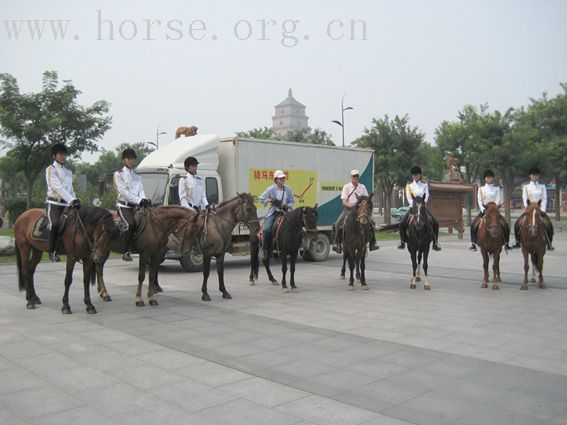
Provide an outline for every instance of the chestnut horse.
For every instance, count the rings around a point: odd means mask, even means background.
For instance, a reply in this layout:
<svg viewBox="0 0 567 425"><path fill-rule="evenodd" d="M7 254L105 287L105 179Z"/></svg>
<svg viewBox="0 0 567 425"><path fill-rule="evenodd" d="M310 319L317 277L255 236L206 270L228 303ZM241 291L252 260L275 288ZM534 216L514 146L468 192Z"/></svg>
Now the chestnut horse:
<svg viewBox="0 0 567 425"><path fill-rule="evenodd" d="M528 256L531 257L532 267L532 273L531 282L535 282L535 272L538 271L539 288L546 288L543 276L543 261L547 248L547 244L545 232L545 224L541 215L541 200L537 203L528 201L528 206L526 212L527 217L520 226L520 239L524 261L524 278L523 283L520 289L524 290L528 290L528 281L529 261Z"/></svg>
<svg viewBox="0 0 567 425"><path fill-rule="evenodd" d="M91 301L89 283L94 284L95 271L102 276L102 270L110 251L110 241L118 231L110 213L105 209L94 207L84 207L79 210L69 208L63 216L65 221L60 239L61 245L58 251L67 254L65 282L65 292L62 300L63 304L62 311L65 315L71 313L68 297L74 266L77 261L83 261L84 301L87 313L92 314L97 312ZM14 223L14 227L19 285L20 290L26 290L27 309L34 309L41 301L35 292L34 281L34 276L37 265L41 261L42 253L48 251L48 240L33 239L32 234L37 221L45 213L43 209L36 208L27 211L20 215Z"/></svg>
<svg viewBox="0 0 567 425"><path fill-rule="evenodd" d="M493 266L492 264L493 274L492 290L500 290L498 282L501 282L499 263L500 261L500 256L504 242L504 229L502 225L503 218L499 211L500 206L492 202L485 205L485 214L480 221L478 229L477 240L477 245L481 248L481 252L483 260L483 266L484 274L481 288L487 288L488 284L489 274L488 269L490 258L492 255Z"/></svg>

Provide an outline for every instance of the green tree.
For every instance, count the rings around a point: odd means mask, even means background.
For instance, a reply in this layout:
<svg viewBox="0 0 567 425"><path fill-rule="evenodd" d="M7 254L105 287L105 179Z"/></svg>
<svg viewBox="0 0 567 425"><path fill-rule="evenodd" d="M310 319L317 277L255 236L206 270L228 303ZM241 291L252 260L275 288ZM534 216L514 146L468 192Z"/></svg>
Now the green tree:
<svg viewBox="0 0 567 425"><path fill-rule="evenodd" d="M56 71L47 71L43 74L42 89L39 93L20 93L16 78L9 74L0 74L0 135L7 139L2 142L9 148L5 156L24 172L27 194L27 207L31 206L33 187L38 177L51 162L50 146L57 142L67 144L73 157L78 157L81 152L88 151L93 152L97 150L97 142L110 127L111 119L108 115L109 105L106 101L98 101L87 107L79 105L77 97L82 93L74 87L70 81L65 81L60 88Z"/></svg>
<svg viewBox="0 0 567 425"><path fill-rule="evenodd" d="M266 127L260 128L255 128L251 130L243 132L236 132L237 136L240 137L248 138L265 139L269 139L273 138L273 132L271 128Z"/></svg>
<svg viewBox="0 0 567 425"><path fill-rule="evenodd" d="M424 142L424 134L416 127L410 127L408 114L402 117L396 115L392 120L387 114L382 118L372 118L372 127L364 129L364 134L353 142L355 146L371 148L375 151L375 180L383 189L385 193L385 205L384 218L386 223L391 223L390 211L392 204L392 195L394 186L404 187L408 179L409 169L412 165L418 163L420 159L420 150Z"/></svg>
<svg viewBox="0 0 567 425"><path fill-rule="evenodd" d="M284 140L300 143L321 144L319 145L336 146L331 137L328 133L321 129L317 128L313 130L310 128L306 128L290 132L289 132L281 139Z"/></svg>

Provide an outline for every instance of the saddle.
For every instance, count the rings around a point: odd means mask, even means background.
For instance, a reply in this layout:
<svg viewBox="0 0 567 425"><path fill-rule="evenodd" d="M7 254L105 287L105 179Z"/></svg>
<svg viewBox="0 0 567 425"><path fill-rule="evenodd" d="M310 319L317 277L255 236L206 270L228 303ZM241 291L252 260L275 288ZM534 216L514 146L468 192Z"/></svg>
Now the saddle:
<svg viewBox="0 0 567 425"><path fill-rule="evenodd" d="M268 242L271 247L277 247L277 242L281 229L286 217L285 214L279 214L276 219L274 226L274 232L273 230ZM261 241L263 236L263 227L265 219L260 219L259 223L260 225L260 230L257 235L258 240Z"/></svg>
<svg viewBox="0 0 567 425"><path fill-rule="evenodd" d="M49 220L46 214L38 217L36 221L31 235L34 240L47 242L49 239L49 231L50 233L49 224ZM58 239L63 235L66 229L68 213L65 211L60 218Z"/></svg>

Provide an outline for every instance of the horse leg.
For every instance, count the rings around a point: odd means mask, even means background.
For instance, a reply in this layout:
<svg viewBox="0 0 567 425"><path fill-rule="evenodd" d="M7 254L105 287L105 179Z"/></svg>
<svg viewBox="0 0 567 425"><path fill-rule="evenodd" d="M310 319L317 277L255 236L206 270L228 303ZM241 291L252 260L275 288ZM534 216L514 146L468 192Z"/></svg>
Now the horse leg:
<svg viewBox="0 0 567 425"><path fill-rule="evenodd" d="M531 276L529 280L530 283L535 283L536 281L536 274L537 258L537 254L530 254L531 261L532 265L532 272Z"/></svg>
<svg viewBox="0 0 567 425"><path fill-rule="evenodd" d="M540 252L538 256L538 267L539 276L538 274L539 280L539 288L544 289L546 288L546 285L544 281L543 274L543 263L544 259L543 258L543 252Z"/></svg>
<svg viewBox="0 0 567 425"><path fill-rule="evenodd" d="M272 251L269 247L267 253L268 254L266 258L263 262L265 268L268 275L269 282L273 285L278 287L279 283L274 277L271 271L269 264L270 260L269 259L272 255Z"/></svg>
<svg viewBox="0 0 567 425"><path fill-rule="evenodd" d="M528 288L528 280L529 264L528 253L527 249L523 244L522 246L522 252L524 259L524 279L522 285L520 289L523 290L527 290Z"/></svg>
<svg viewBox="0 0 567 425"><path fill-rule="evenodd" d="M499 274L499 270L500 252L499 253L498 251L493 253L493 263L492 267L493 271L493 280L492 289L494 290L498 290L500 289L498 283Z"/></svg>
<svg viewBox="0 0 567 425"><path fill-rule="evenodd" d="M211 299L207 291L207 282L210 274L211 256L203 256L203 281L201 291L202 289L202 300L205 301L211 301Z"/></svg>
<svg viewBox="0 0 567 425"><path fill-rule="evenodd" d="M356 279L357 283L360 283L361 281L360 262L360 260L361 250L359 249L356 250L355 259Z"/></svg>
<svg viewBox="0 0 567 425"><path fill-rule="evenodd" d="M410 255L412 263L412 277L410 283L410 289L415 289L416 287L417 277L416 273L418 265L417 260L416 250L412 249L410 251Z"/></svg>
<svg viewBox="0 0 567 425"><path fill-rule="evenodd" d="M429 245L424 249L423 254L423 261L424 281L424 290L430 290L431 288L428 278L428 263Z"/></svg>
<svg viewBox="0 0 567 425"><path fill-rule="evenodd" d="M111 298L108 292L104 282L103 271L104 264L98 262L95 266L97 278L97 290L99 294L103 301L107 301L107 302L111 301Z"/></svg>
<svg viewBox="0 0 567 425"><path fill-rule="evenodd" d="M141 307L146 306L142 298L142 285L145 279L146 265L146 256L142 253L140 253L139 258L139 264L138 283L136 291L136 295L135 302L136 306Z"/></svg>
<svg viewBox="0 0 567 425"><path fill-rule="evenodd" d="M417 256L417 268L415 272L415 282L421 282L420 272L421 268L422 256L422 252L423 251L419 250Z"/></svg>
<svg viewBox="0 0 567 425"><path fill-rule="evenodd" d="M362 253L360 257L360 261L361 281L361 289L366 290L370 289L369 288L366 281L365 274L365 252L362 252Z"/></svg>
<svg viewBox="0 0 567 425"><path fill-rule="evenodd" d="M489 255L487 250L483 248L481 248L481 252L483 259L483 273L484 273L482 282L481 287L482 288L487 288L488 286L488 271L489 259Z"/></svg>
<svg viewBox="0 0 567 425"><path fill-rule="evenodd" d="M281 261L282 265L281 269L282 271L282 281L281 285L282 287L281 289L283 293L289 293L290 291L286 283L287 262L287 253L285 252L281 252Z"/></svg>
<svg viewBox="0 0 567 425"><path fill-rule="evenodd" d="M291 291L295 293L299 293L299 289L296 287L294 278L296 262L298 253L296 251L290 255L290 281Z"/></svg>
<svg viewBox="0 0 567 425"><path fill-rule="evenodd" d="M160 263L160 259L151 258L153 259L150 261L149 274L149 280L147 292L148 301L150 306L155 306L159 305L158 301L154 297L154 295L157 283L158 268Z"/></svg>
<svg viewBox="0 0 567 425"><path fill-rule="evenodd" d="M28 261L28 270L29 270L27 278L29 291L29 299L34 307L35 309L35 305L41 305L42 303L35 291L34 279L35 273L37 266L41 260L42 256L42 252L32 247L31 254L32 252L31 260ZM28 255L29 257L29 250Z"/></svg>
<svg viewBox="0 0 567 425"><path fill-rule="evenodd" d="M340 280L345 280L345 274L346 268L347 256L345 250L343 250L343 261L341 270L340 275Z"/></svg>
<svg viewBox="0 0 567 425"><path fill-rule="evenodd" d="M224 281L224 263L225 253L219 255L217 255L216 258L217 271L219 283L219 289L222 294L222 298L225 299L232 299L231 295L230 294L226 289Z"/></svg>
<svg viewBox="0 0 567 425"><path fill-rule="evenodd" d="M350 275L348 287L349 290L354 290L354 276L355 262L354 255L356 255L357 254L351 252L348 257L348 260Z"/></svg>
<svg viewBox="0 0 567 425"><path fill-rule="evenodd" d="M249 278L249 285L253 287L258 279L259 267L259 242L255 235L250 235L250 264L251 268Z"/></svg>
<svg viewBox="0 0 567 425"><path fill-rule="evenodd" d="M72 256L68 255L66 265L66 273L64 282L65 286L64 294L62 300L63 305L61 310L63 314L71 314L72 312L69 303L69 290L72 283L72 276L74 268L75 262Z"/></svg>
<svg viewBox="0 0 567 425"><path fill-rule="evenodd" d="M95 269L95 265L93 261L89 259L84 261L83 266L83 274L84 296L84 302L86 306L86 312L89 314L95 314L97 313L96 309L92 303L90 295L90 287L91 277L93 273L96 273Z"/></svg>

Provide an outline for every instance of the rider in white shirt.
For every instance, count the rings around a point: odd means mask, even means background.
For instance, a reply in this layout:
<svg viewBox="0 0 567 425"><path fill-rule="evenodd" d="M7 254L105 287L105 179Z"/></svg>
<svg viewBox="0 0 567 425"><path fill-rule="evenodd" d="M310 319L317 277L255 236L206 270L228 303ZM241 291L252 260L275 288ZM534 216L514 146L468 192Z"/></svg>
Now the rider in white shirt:
<svg viewBox="0 0 567 425"><path fill-rule="evenodd" d="M410 171L412 178L412 182L407 184L405 188L405 195L409 207L413 207L413 197L422 197L427 205L430 199L428 184L421 181L422 169L418 166L413 166ZM407 236L406 233L411 209L400 221L399 229L400 231L400 243L397 247L404 250ZM441 250L438 240L439 225L436 219L427 211L431 227L433 240L433 249L437 251Z"/></svg>
<svg viewBox="0 0 567 425"><path fill-rule="evenodd" d="M134 215L134 209L138 207L147 207L151 206L151 201L145 197L141 176L133 171L136 159L136 154L133 149L127 148L122 153L122 160L124 167L120 170L115 172L113 178L115 188L117 192L117 201L116 205L117 211L122 219L128 226L126 233L122 259L125 261L132 261L131 253L132 251L131 240L136 228L136 223Z"/></svg>
<svg viewBox="0 0 567 425"><path fill-rule="evenodd" d="M69 206L79 210L80 203L75 194L72 183L73 173L64 166L69 152L66 146L60 142L51 146L51 153L53 162L46 170L47 194L46 205L46 210L50 228L48 243L48 249L49 259L54 262L59 262L60 259L57 253L57 241L59 230L59 224L62 213Z"/></svg>
<svg viewBox="0 0 567 425"><path fill-rule="evenodd" d="M353 169L350 173L350 182L344 185L341 195L341 200L344 208L335 224L335 239L333 247L333 250L338 253L342 253L342 241L344 221L348 215L349 211L357 205L359 195L360 196L369 196L368 192L364 184L359 182L360 174L359 170ZM376 243L375 230L375 224L371 217L369 217L370 225L367 230L368 230L369 250L372 251L379 249L379 247Z"/></svg>
<svg viewBox="0 0 567 425"><path fill-rule="evenodd" d="M184 166L187 173L185 178L180 179L178 188L178 192L181 206L197 212L205 208L208 210L210 209L206 195L204 181L197 175L197 171L199 162L195 157L190 156L185 159Z"/></svg>
<svg viewBox="0 0 567 425"><path fill-rule="evenodd" d="M471 243L470 250L476 251L476 240L479 224L485 213L485 206L489 203L494 203L501 206L503 202L502 194L499 186L494 185L494 172L491 170L486 170L483 174L483 178L485 183L483 186L479 186L477 193L477 200L480 212L473 220L470 227ZM507 221L502 216L501 224L504 230L504 240L506 249L511 249L509 245L510 228Z"/></svg>
<svg viewBox="0 0 567 425"><path fill-rule="evenodd" d="M541 215L545 224L548 250L553 251L554 249L552 244L554 232L553 225L549 217L546 213L547 201L547 193L545 184L539 183L540 168L536 167L533 167L528 171L530 182L522 186L522 197L524 209L529 205L527 204L541 201ZM519 234L520 230L520 226L526 215L525 211L516 221L514 226L515 240L516 238L514 248L518 248L521 247Z"/></svg>

